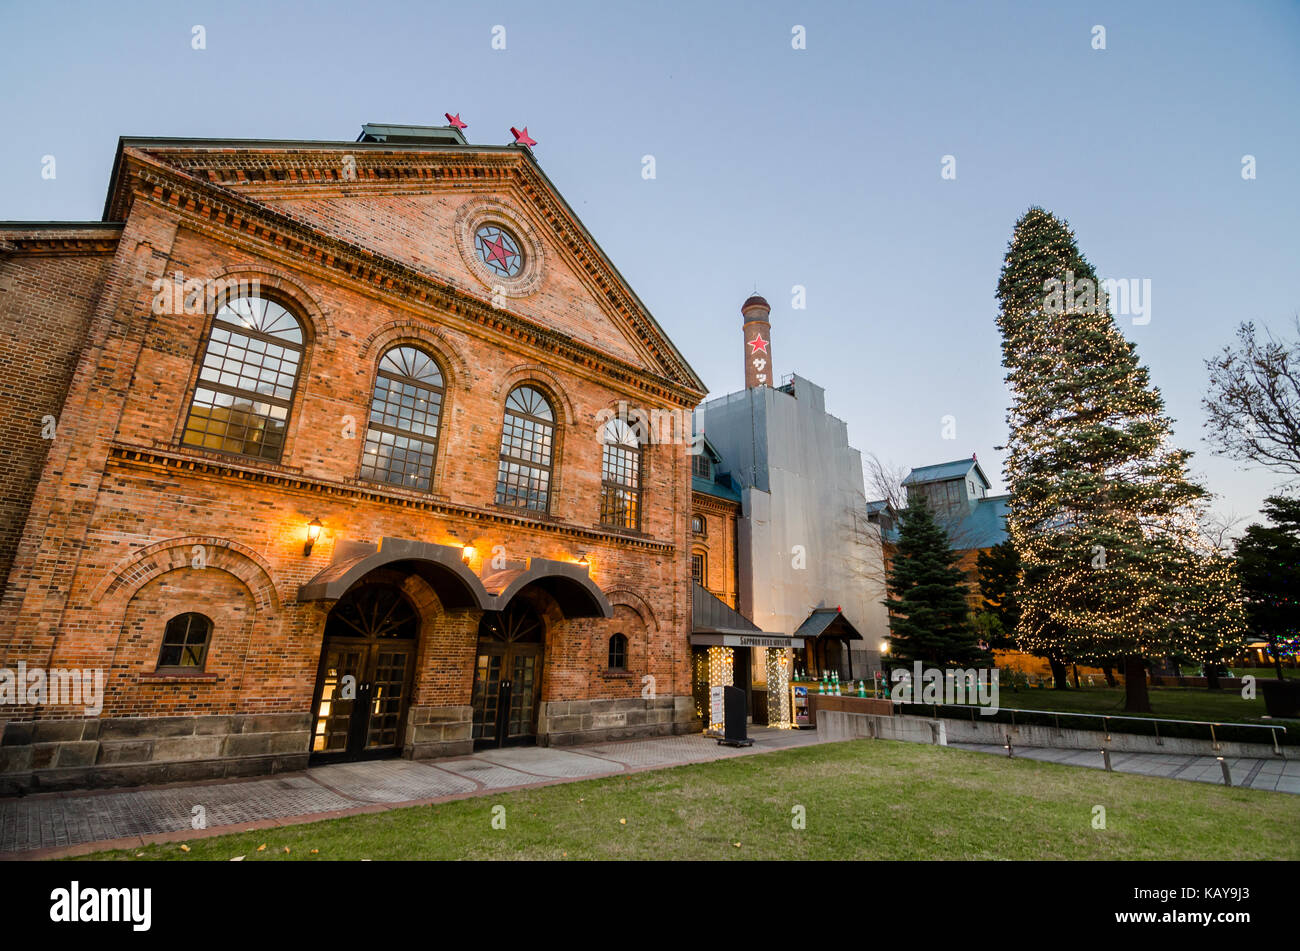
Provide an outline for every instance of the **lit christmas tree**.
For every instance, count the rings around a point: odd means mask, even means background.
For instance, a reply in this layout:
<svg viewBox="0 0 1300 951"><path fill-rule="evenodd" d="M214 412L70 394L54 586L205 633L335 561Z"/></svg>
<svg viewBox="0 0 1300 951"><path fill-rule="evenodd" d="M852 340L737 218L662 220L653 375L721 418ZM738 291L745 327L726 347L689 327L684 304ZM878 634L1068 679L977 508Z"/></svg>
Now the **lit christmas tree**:
<svg viewBox="0 0 1300 951"><path fill-rule="evenodd" d="M1081 661L1124 660L1128 712L1149 712L1145 662L1168 654L1216 661L1243 640L1242 609L1231 564L1208 549L1197 526L1207 493L1187 475L1188 452L1170 446L1171 419L1165 414L1162 397L1110 315L1106 294L1066 224L1041 208L1030 208L1015 227L998 286L1004 362L1013 395L1006 472L1011 497L1006 524L1023 565L1018 643L1032 653L1058 652Z"/></svg>

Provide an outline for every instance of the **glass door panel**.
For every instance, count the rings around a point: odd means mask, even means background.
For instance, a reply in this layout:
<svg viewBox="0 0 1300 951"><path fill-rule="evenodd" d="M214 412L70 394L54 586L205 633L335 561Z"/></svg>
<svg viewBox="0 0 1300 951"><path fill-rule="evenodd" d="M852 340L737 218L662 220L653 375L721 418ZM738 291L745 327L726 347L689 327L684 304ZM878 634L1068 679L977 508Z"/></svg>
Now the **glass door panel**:
<svg viewBox="0 0 1300 951"><path fill-rule="evenodd" d="M472 736L474 740L484 740L493 741L497 739L501 672L503 659L501 655L480 654L477 659L472 699L473 715Z"/></svg>
<svg viewBox="0 0 1300 951"><path fill-rule="evenodd" d="M400 745L399 730L414 652L411 648L404 646L396 649L376 648L375 671L371 681L372 687L369 700L370 712L366 745L367 750L394 748Z"/></svg>
<svg viewBox="0 0 1300 951"><path fill-rule="evenodd" d="M331 645L327 650L323 681L317 712L312 748L313 752L346 752L356 705L356 691L364 676L367 652L364 647Z"/></svg>
<svg viewBox="0 0 1300 951"><path fill-rule="evenodd" d="M516 655L513 659L513 674L511 686L510 709L507 732L507 739L515 739L532 736L534 732L535 686L536 657Z"/></svg>

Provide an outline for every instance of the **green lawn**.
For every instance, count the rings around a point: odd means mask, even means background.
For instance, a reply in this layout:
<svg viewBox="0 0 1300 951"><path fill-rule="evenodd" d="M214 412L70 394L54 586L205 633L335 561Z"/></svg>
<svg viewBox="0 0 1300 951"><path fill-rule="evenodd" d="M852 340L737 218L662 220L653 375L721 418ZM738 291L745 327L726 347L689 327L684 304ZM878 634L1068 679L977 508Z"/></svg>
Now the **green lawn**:
<svg viewBox="0 0 1300 951"><path fill-rule="evenodd" d="M516 792L301 825L190 841L188 854L177 843L88 856L93 859L229 860L241 855L248 861L316 859L765 859L1300 859L1300 796L1120 774L900 742L850 741ZM1093 828L1094 806L1105 807L1106 829ZM493 829L493 809L504 806L506 829ZM807 828L792 828L796 805L804 808Z"/></svg>
<svg viewBox="0 0 1300 951"><path fill-rule="evenodd" d="M1239 678L1248 674L1260 679L1266 677L1276 679L1276 669L1271 668L1230 668L1235 676ZM1282 671L1285 679L1300 679L1300 668L1288 667L1283 666Z"/></svg>

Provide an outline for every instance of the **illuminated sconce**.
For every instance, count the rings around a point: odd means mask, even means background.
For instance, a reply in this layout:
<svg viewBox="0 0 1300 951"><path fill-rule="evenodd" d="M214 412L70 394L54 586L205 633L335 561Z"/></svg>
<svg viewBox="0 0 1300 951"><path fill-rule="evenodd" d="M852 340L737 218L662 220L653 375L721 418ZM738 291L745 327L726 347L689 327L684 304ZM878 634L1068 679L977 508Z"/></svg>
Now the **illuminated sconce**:
<svg viewBox="0 0 1300 951"><path fill-rule="evenodd" d="M318 518L315 518L308 524L306 541L304 545L304 556L310 556L314 545L319 536L322 526Z"/></svg>
<svg viewBox="0 0 1300 951"><path fill-rule="evenodd" d="M471 544L464 544L462 551L462 561L468 566L476 554L476 548Z"/></svg>
<svg viewBox="0 0 1300 951"><path fill-rule="evenodd" d="M585 552L582 552L577 563L581 566L585 568L589 568L589 562L587 556Z"/></svg>
<svg viewBox="0 0 1300 951"><path fill-rule="evenodd" d="M880 653L884 654L889 652L890 645L888 640L882 640L880 643Z"/></svg>

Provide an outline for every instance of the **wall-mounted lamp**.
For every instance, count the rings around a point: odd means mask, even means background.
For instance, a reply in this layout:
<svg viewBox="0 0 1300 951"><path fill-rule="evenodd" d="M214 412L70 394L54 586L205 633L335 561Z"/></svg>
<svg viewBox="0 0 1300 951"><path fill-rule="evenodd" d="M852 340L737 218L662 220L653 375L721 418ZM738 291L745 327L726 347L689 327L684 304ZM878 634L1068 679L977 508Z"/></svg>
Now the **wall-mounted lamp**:
<svg viewBox="0 0 1300 951"><path fill-rule="evenodd" d="M585 552L582 552L578 561L578 564L584 568L589 567L589 562L587 556Z"/></svg>
<svg viewBox="0 0 1300 951"><path fill-rule="evenodd" d="M880 643L880 652L883 654L889 652L889 641L883 639Z"/></svg>
<svg viewBox="0 0 1300 951"><path fill-rule="evenodd" d="M319 536L322 526L318 518L314 518L307 526L307 538L304 547L304 557L310 556L314 545Z"/></svg>
<svg viewBox="0 0 1300 951"><path fill-rule="evenodd" d="M475 556L476 550L474 546L470 544L463 545L462 554L462 561L468 566Z"/></svg>

